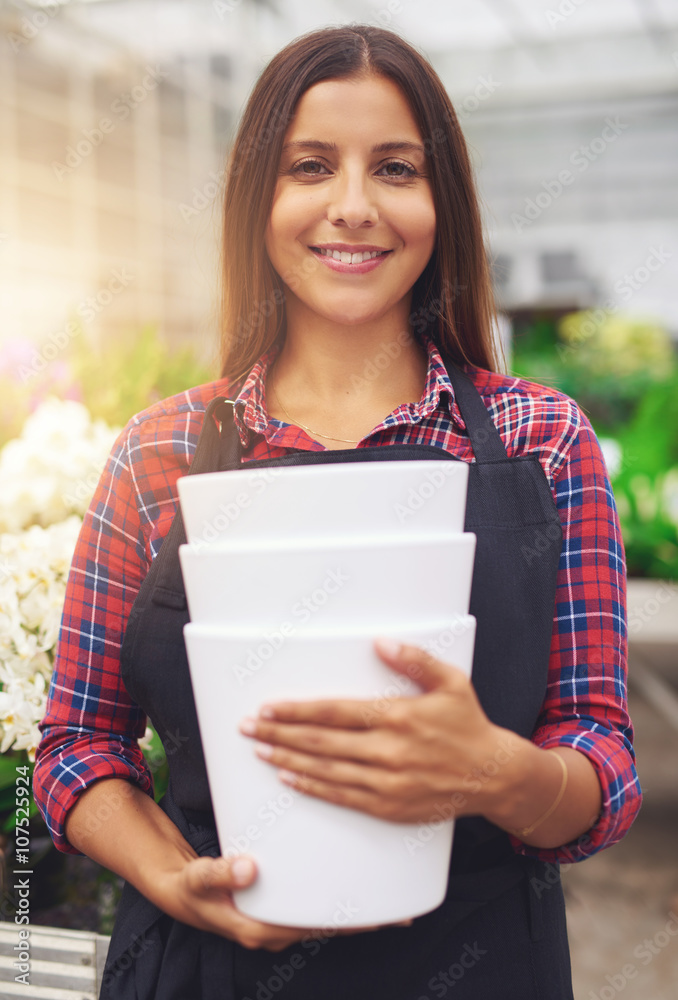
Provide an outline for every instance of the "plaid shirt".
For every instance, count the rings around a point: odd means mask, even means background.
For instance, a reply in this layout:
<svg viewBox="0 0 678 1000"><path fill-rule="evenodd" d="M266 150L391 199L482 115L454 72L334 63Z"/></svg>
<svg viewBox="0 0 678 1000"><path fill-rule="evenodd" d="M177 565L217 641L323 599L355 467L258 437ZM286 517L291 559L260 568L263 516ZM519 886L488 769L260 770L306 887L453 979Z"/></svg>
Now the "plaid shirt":
<svg viewBox="0 0 678 1000"><path fill-rule="evenodd" d="M168 531L177 508L177 479L186 473L197 445L206 406L213 397L236 392L235 418L243 446L243 461L282 456L292 450L326 450L302 430L267 416L264 388L266 373L276 354L275 347L262 357L239 389L223 380L195 388L158 403L131 419L115 444L84 520L70 571L57 654L34 772L34 795L59 850L78 854L64 836L64 820L76 797L96 779L112 777L128 778L152 796L152 776L137 742L144 732L147 717L130 698L120 678L120 650L129 614L141 584ZM550 861L578 861L622 839L636 816L641 798L632 745L633 732L626 706L626 644L624 552L614 500L600 448L590 424L574 401L553 389L469 366L465 367L491 414L510 457L536 452L550 485L562 522L564 538L558 573L547 692L532 740L541 747L570 746L585 754L596 770L602 787L602 810L593 828L576 842L550 851L532 848L511 837L514 850ZM446 369L435 345L427 339L429 364L424 391L419 403L402 404L359 443L358 447L403 443L433 445L470 462L475 460Z"/></svg>

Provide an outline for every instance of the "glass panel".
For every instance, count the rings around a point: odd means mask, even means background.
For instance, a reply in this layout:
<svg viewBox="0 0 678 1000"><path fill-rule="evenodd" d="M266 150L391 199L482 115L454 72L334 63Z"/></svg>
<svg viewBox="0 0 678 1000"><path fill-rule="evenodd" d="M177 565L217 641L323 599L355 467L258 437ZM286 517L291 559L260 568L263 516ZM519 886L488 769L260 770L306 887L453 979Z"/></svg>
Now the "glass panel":
<svg viewBox="0 0 678 1000"><path fill-rule="evenodd" d="M129 188L135 187L135 159L133 151L129 148L121 147L109 142L107 135L96 150L96 169L98 181L109 182Z"/></svg>
<svg viewBox="0 0 678 1000"><path fill-rule="evenodd" d="M100 209L98 215L98 226L99 248L102 255L132 257L136 252L136 220L130 217L116 214Z"/></svg>
<svg viewBox="0 0 678 1000"><path fill-rule="evenodd" d="M68 68L52 63L43 53L39 59L30 51L30 47L26 45L20 49L15 58L16 71L19 82L27 84L40 90L48 91L52 95L67 97L68 93Z"/></svg>
<svg viewBox="0 0 678 1000"><path fill-rule="evenodd" d="M186 130L185 113L185 93L174 85L162 79L158 84L160 129L165 135L181 137Z"/></svg>
<svg viewBox="0 0 678 1000"><path fill-rule="evenodd" d="M71 203L65 199L51 197L21 187L18 191L19 221L19 231L21 239L32 243L62 246L72 244Z"/></svg>
<svg viewBox="0 0 678 1000"><path fill-rule="evenodd" d="M48 165L55 160L63 164L67 153L67 147L69 143L69 131L64 123L58 122L33 114L26 110L20 110L16 117L16 124L19 159L29 159L35 162Z"/></svg>

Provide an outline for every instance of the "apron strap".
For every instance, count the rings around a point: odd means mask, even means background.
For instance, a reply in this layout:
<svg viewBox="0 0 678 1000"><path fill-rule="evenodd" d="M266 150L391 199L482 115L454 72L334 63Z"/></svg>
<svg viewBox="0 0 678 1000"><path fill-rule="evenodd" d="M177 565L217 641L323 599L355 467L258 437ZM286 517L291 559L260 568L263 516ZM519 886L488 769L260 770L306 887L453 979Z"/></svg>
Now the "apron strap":
<svg viewBox="0 0 678 1000"><path fill-rule="evenodd" d="M178 505L176 514L166 537L156 558L158 565L155 585L152 596L154 603L181 610L187 607L180 564L176 556L179 546L186 543L186 535L180 505ZM207 406L201 431L193 458L187 474L191 475L216 471L219 467L221 440L221 431L213 418L215 414L223 429L231 432L228 439L229 451L238 449L239 442L237 429L229 411L232 401L221 397L215 397Z"/></svg>
<svg viewBox="0 0 678 1000"><path fill-rule="evenodd" d="M195 452L187 474L189 475L215 471L218 467L220 453L221 431L212 417L216 416L220 424L231 420L231 409L234 401L221 397L216 397L207 405L203 424Z"/></svg>
<svg viewBox="0 0 678 1000"><path fill-rule="evenodd" d="M478 463L505 461L508 457L504 444L480 394L467 374L446 358L445 363L454 391L455 398L465 422L475 457Z"/></svg>

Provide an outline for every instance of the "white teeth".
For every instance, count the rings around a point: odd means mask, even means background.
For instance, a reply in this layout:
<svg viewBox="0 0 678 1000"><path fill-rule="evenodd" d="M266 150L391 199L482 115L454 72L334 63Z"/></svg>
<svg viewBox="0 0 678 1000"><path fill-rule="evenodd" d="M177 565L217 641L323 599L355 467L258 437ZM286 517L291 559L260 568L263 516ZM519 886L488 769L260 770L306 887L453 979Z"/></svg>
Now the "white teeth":
<svg viewBox="0 0 678 1000"><path fill-rule="evenodd" d="M332 258L345 263L358 264L384 254L387 251L361 252L353 253L319 248L319 254L334 257Z"/></svg>

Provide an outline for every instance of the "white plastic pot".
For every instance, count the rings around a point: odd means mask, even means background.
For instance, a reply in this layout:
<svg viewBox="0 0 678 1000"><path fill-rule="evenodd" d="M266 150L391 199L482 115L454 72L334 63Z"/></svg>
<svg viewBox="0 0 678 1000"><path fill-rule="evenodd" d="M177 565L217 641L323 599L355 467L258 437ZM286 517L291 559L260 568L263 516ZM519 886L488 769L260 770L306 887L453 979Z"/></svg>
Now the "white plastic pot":
<svg viewBox="0 0 678 1000"><path fill-rule="evenodd" d="M198 550L188 543L180 547L179 552L191 620L205 624L230 625L246 628L320 628L339 631L364 626L379 630L401 624L411 627L421 623L446 620L450 615L468 613L476 538L474 534L449 534L431 539L383 538L363 541L314 539L296 543L218 543Z"/></svg>
<svg viewBox="0 0 678 1000"><path fill-rule="evenodd" d="M446 531L463 532L468 474L468 464L450 460L334 463L308 466L247 468L224 472L200 474L179 478L178 487L187 540L198 548L224 540L253 540L279 539L375 537L398 534L404 529L409 536L431 536Z"/></svg>
<svg viewBox="0 0 678 1000"><path fill-rule="evenodd" d="M394 823L301 794L280 782L276 767L255 756L255 741L238 732L240 719L257 714L262 703L283 699L354 698L369 700L369 713L387 712L392 697L409 697L420 693L415 677L396 674L377 656L372 643L380 631L352 628L333 632L298 629L287 635L190 623L184 628L192 681L222 855L251 854L259 865L255 884L234 894L238 908L256 920L301 927L361 926L394 922L429 912L442 902L447 886L453 831L453 804L443 799L424 824ZM471 675L476 620L470 616L450 617L416 628L390 628L386 635L423 647Z"/></svg>

